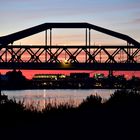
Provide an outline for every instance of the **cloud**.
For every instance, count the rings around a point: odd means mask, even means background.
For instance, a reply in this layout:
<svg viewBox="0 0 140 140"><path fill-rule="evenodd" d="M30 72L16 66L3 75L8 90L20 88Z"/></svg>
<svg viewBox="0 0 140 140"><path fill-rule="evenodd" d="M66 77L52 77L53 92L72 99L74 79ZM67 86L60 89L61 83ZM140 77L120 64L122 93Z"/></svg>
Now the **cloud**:
<svg viewBox="0 0 140 140"><path fill-rule="evenodd" d="M139 18L132 20L131 23L138 24L140 24L140 18Z"/></svg>
<svg viewBox="0 0 140 140"><path fill-rule="evenodd" d="M132 0L134 1L126 0L113 0L115 1L109 0L76 0L78 1L72 0L23 0L25 1L17 0L1 0L0 9L0 15L1 19L0 28L5 31L5 35L8 32L13 32L27 27L32 26L46 22L69 22L73 21L78 22L83 22L83 21L92 23L96 24L100 26L105 26L109 28L113 27L113 30L115 26L121 28L125 28L129 27L124 24L124 27L123 24L124 22L131 21L128 25L131 23L132 24L139 24L139 19L133 19L140 16L138 15L132 15L129 13L134 13L135 9L139 14L140 8L139 10L140 5L139 0Z"/></svg>

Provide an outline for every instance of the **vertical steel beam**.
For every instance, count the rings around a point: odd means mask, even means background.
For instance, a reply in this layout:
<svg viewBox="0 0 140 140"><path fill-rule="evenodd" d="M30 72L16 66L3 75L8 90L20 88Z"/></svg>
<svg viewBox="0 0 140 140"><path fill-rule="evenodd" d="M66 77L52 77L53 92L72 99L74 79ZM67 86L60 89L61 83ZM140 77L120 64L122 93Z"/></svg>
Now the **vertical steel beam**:
<svg viewBox="0 0 140 140"><path fill-rule="evenodd" d="M89 54L90 52L91 40L91 29L89 27Z"/></svg>
<svg viewBox="0 0 140 140"><path fill-rule="evenodd" d="M0 74L0 97L1 95L1 72Z"/></svg>
<svg viewBox="0 0 140 140"><path fill-rule="evenodd" d="M86 27L85 39L85 46L87 47L88 44L88 36L87 29ZM85 60L86 59L85 63L86 61L87 63L87 52L85 58L86 56ZM87 49L86 47L86 51Z"/></svg>
<svg viewBox="0 0 140 140"><path fill-rule="evenodd" d="M100 51L100 64L102 60L102 52L101 54L102 48Z"/></svg>
<svg viewBox="0 0 140 140"><path fill-rule="evenodd" d="M89 27L89 46L91 46L91 29Z"/></svg>
<svg viewBox="0 0 140 140"><path fill-rule="evenodd" d="M45 32L45 46L47 46L47 29Z"/></svg>
<svg viewBox="0 0 140 140"><path fill-rule="evenodd" d="M4 49L6 49L5 54L5 62L9 62L7 60L8 57L7 56L7 48Z"/></svg>
<svg viewBox="0 0 140 140"><path fill-rule="evenodd" d="M130 56L131 55L130 52L131 54L130 49L130 45L127 41L127 52ZM127 56L127 62L130 62L130 59L128 55Z"/></svg>
<svg viewBox="0 0 140 140"><path fill-rule="evenodd" d="M87 41L88 37L86 36L88 36L87 32L87 28L86 28L85 41L85 45L87 46L88 45Z"/></svg>
<svg viewBox="0 0 140 140"><path fill-rule="evenodd" d="M52 51L52 47L51 49L52 43L52 29L50 27L50 50L51 56L50 54L51 60L53 63Z"/></svg>
<svg viewBox="0 0 140 140"><path fill-rule="evenodd" d="M52 29L50 29L50 46L52 46Z"/></svg>
<svg viewBox="0 0 140 140"><path fill-rule="evenodd" d="M47 62L47 47L48 43L47 45L48 41L47 30L45 32L45 44L46 48L44 48L45 50L45 62Z"/></svg>

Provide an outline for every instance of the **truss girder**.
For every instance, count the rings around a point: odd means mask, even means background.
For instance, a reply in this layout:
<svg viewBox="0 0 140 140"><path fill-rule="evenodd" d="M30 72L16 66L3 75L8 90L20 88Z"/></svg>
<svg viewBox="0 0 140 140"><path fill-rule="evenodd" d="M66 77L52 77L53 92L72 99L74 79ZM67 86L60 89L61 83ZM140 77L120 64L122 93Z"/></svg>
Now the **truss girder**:
<svg viewBox="0 0 140 140"><path fill-rule="evenodd" d="M130 65L135 64L140 65L140 50L138 47L132 46L133 47L128 50L128 46L86 46L88 47L82 46L2 46L0 49L0 69L4 69L4 65L7 64L6 68L8 68L8 63L9 64L14 66L14 64L18 65L24 65L26 70L26 64L36 64L36 69L42 69L38 67L41 64L46 65L46 70L49 63L50 67L52 65L56 65L60 64L60 65L66 62L72 66L70 67L64 67L64 69L72 69L74 65L79 65L88 64L93 67L96 66L95 64L99 65L101 64L105 66L110 64L118 64L116 65L123 64L132 64ZM74 69L80 69L80 67L74 67ZM99 70L101 69L99 66L98 68L94 68ZM90 67L88 68L84 68L86 69L90 69ZM54 69L53 66L52 69ZM54 68L57 69L57 67Z"/></svg>

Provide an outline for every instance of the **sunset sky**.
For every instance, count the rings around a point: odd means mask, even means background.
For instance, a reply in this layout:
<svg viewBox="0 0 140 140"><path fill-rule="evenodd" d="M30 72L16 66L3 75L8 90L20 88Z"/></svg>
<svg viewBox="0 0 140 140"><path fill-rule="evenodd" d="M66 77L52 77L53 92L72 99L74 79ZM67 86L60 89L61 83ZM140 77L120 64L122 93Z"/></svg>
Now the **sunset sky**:
<svg viewBox="0 0 140 140"><path fill-rule="evenodd" d="M33 26L48 22L86 22L106 28L119 32L126 34L130 36L140 42L140 0L21 0L0 0L0 36L2 36L16 32ZM53 33L53 45L63 44L64 45L73 44L80 45L84 44L84 30L71 30L73 31L65 30L54 30ZM124 42L108 36L92 31L92 44L100 45L113 44L124 44ZM15 44L26 44L30 45L39 44L41 45L44 44L44 33L40 33L40 34L27 38L15 42ZM31 78L34 73L48 73L48 71L23 71L25 75ZM6 71L0 71L3 73ZM132 71L131 76L133 72Z"/></svg>

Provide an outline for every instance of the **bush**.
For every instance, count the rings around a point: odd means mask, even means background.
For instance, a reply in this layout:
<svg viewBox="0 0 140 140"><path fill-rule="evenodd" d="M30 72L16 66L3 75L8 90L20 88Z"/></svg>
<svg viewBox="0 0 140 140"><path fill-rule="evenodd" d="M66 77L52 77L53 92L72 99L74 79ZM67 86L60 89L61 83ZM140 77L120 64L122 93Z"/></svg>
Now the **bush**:
<svg viewBox="0 0 140 140"><path fill-rule="evenodd" d="M102 104L102 98L100 96L96 95L91 95L89 96L84 100L83 101L79 106L79 108L90 110L94 108L100 107Z"/></svg>
<svg viewBox="0 0 140 140"><path fill-rule="evenodd" d="M125 90L118 90L114 92L115 93L111 95L109 99L106 103L107 104L111 106L123 106L121 107L125 106L129 106L133 107L134 105L136 108L136 105L140 105L140 92L136 90L129 90L123 89Z"/></svg>

